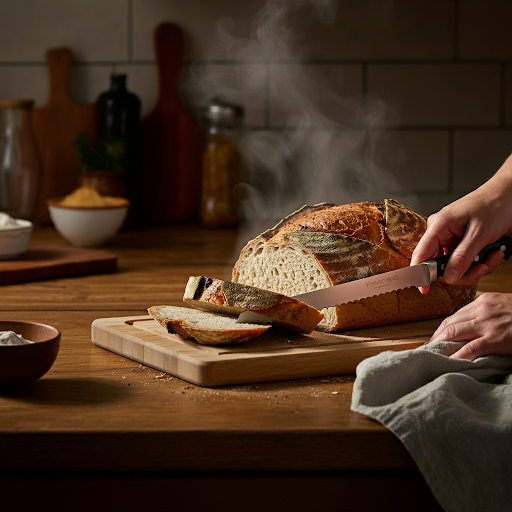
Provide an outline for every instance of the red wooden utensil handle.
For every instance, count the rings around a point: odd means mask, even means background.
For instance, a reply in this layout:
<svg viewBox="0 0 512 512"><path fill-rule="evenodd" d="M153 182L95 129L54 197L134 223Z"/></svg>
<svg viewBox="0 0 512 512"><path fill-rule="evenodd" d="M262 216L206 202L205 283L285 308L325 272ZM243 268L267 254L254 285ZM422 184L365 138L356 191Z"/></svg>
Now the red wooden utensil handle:
<svg viewBox="0 0 512 512"><path fill-rule="evenodd" d="M52 104L62 102L71 102L70 98L68 86L69 73L72 60L72 54L69 48L55 48L47 51L46 55L46 59L50 75L50 92L48 104Z"/></svg>
<svg viewBox="0 0 512 512"><path fill-rule="evenodd" d="M158 103L165 108L170 106L174 109L180 109L177 94L176 82L181 65L183 50L183 38L181 29L176 25L172 23L162 23L157 28L155 32L155 49L159 72L159 96Z"/></svg>

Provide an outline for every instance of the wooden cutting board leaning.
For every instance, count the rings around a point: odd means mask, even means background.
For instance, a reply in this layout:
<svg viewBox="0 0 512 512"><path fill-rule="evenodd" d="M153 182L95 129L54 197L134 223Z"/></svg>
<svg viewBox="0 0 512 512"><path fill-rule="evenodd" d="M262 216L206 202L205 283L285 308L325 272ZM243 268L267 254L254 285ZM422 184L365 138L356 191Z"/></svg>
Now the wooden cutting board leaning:
<svg viewBox="0 0 512 512"><path fill-rule="evenodd" d="M240 345L206 346L174 334L170 334L150 316L135 316L97 319L92 324L91 333L92 341L95 345L140 363L198 385L206 387L354 373L356 367L363 359L387 350L397 351L415 348L429 340L442 318L417 322L350 331L334 334L315 331L310 335L304 335L271 329L255 339Z"/></svg>
<svg viewBox="0 0 512 512"><path fill-rule="evenodd" d="M198 129L192 117L184 111L179 101L176 83L179 75L182 57L182 32L177 25L170 23L163 23L155 30L155 47L159 76L159 95L156 106L142 122L143 204L144 217L150 221L162 223L175 223L188 220L196 216L199 200L201 148Z"/></svg>
<svg viewBox="0 0 512 512"><path fill-rule="evenodd" d="M70 97L68 86L69 74L73 56L70 49L64 47L49 49L46 54L46 58L50 79L50 91L48 101L45 106L35 108L33 112L33 129L42 164L42 177L39 196L35 212L35 220L44 223L49 223L50 219L46 203L47 198L63 196L69 193L78 186L78 163L76 153L73 144L76 137L82 131L93 135L95 130L95 104L81 105L75 104Z"/></svg>

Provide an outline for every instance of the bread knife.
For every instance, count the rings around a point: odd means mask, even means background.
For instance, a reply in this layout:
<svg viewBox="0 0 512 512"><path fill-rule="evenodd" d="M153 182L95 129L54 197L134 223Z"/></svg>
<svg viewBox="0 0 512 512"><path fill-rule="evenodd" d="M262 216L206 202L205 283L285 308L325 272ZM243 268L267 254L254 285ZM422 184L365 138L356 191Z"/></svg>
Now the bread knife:
<svg viewBox="0 0 512 512"><path fill-rule="evenodd" d="M400 269L348 282L294 296L294 298L320 310L324 308L335 306L410 287L428 286L442 276L451 254L447 254L421 263ZM470 266L486 261L488 255L493 251L500 250L505 253L504 260L508 260L512 253L512 238L504 236L497 241L484 247L478 254ZM243 323L271 323L273 319L251 312L244 312L239 315L238 322Z"/></svg>

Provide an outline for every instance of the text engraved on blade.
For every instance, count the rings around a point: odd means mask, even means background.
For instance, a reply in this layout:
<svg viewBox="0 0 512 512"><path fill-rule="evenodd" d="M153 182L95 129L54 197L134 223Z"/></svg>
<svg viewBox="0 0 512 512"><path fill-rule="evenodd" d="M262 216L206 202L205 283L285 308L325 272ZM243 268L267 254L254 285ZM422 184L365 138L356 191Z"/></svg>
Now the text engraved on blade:
<svg viewBox="0 0 512 512"><path fill-rule="evenodd" d="M367 288L369 288L378 289L387 287L394 281L400 280L399 279L398 275L394 275L383 279L379 279L372 281L366 283Z"/></svg>

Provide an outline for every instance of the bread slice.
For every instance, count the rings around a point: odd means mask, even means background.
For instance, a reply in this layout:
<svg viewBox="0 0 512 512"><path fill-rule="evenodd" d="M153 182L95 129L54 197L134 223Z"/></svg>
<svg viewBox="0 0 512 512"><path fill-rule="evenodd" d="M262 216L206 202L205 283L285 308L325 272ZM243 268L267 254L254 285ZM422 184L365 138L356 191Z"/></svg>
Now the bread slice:
<svg viewBox="0 0 512 512"><path fill-rule="evenodd" d="M302 333L311 333L322 319L323 315L319 310L291 297L239 283L201 276L193 276L189 278L183 298L185 302L196 308L212 312L237 316L245 311L261 315L272 319L272 325Z"/></svg>
<svg viewBox="0 0 512 512"><path fill-rule="evenodd" d="M409 266L412 253L426 228L426 218L420 214L394 200L388 199L381 203L357 203L342 205L324 203L305 207L287 217L274 227L249 242L243 249L233 269L232 281L292 296ZM423 296L415 287L397 291L350 303L323 309L324 317L316 329L328 332L414 321L448 315L474 299L477 288L448 285L441 279L432 285L428 294Z"/></svg>
<svg viewBox="0 0 512 512"><path fill-rule="evenodd" d="M186 338L192 338L201 344L206 345L238 344L258 336L270 328L270 325L266 325L239 323L233 317L211 313L186 307L161 305L150 307L147 312L170 333L174 333Z"/></svg>

